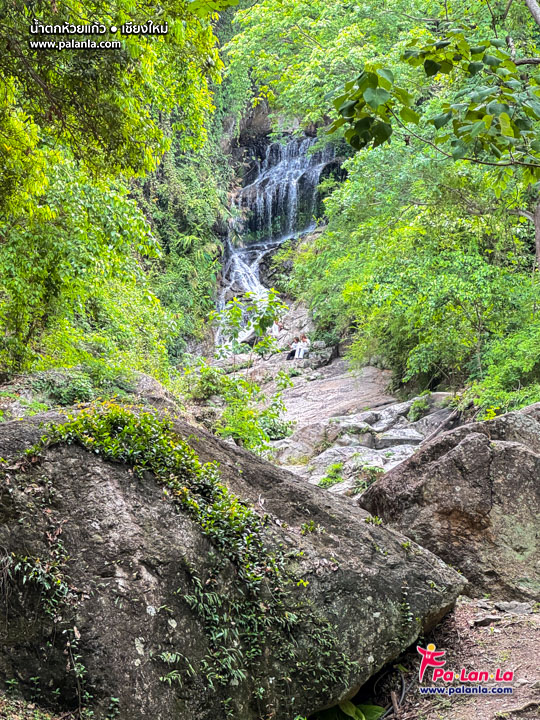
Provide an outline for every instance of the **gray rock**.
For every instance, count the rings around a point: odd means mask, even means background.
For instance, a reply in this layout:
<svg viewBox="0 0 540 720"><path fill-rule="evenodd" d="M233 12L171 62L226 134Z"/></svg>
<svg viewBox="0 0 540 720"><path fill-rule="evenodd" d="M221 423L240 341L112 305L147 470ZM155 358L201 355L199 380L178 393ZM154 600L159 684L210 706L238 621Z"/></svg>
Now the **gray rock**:
<svg viewBox="0 0 540 720"><path fill-rule="evenodd" d="M291 582L283 602L299 619L268 626L259 637L261 652L248 659L245 653L256 650L253 639L211 639L216 615L221 629L232 637L245 618L229 601L244 603L237 565L201 529L195 516L173 502L149 471L137 478L125 464L109 462L75 444L49 447L37 462L27 462L23 470L16 461L22 451L36 442L43 432L38 423L49 416L0 425L0 455L10 463L0 479L0 545L5 565L13 555L40 559L45 569L60 538L67 557L60 564L69 584L69 603L52 609L57 622L41 608L42 587L31 582L25 585L16 573L8 577L9 591L0 597L0 676L19 678L19 687L27 694L33 692L31 677L39 676L45 701L54 688L60 688L60 713L77 706L76 677L65 668L72 651L85 668L84 683L92 690L94 718L104 720L109 714L110 697L119 697L117 720L171 720L213 720L224 717L224 700L235 718L254 720L271 715L276 720L308 715L353 695L367 679L404 650L451 609L465 581L430 552L417 547L414 553L403 550L404 537L390 529L365 522L366 514L349 500L335 497L254 456L180 420L175 423L176 433L190 443L202 462L218 461L222 482L256 513L267 518L260 530L262 543L274 553L280 544L289 556L287 573L303 582ZM210 687L204 663L229 647L228 661L243 673ZM277 591L272 568L254 568L269 575L250 611L260 613L265 624L271 619L268 610ZM204 504L208 489L194 484L190 492ZM182 683L159 681L173 670L181 674ZM324 657L315 655L319 643L324 643ZM342 663L343 655L355 664ZM190 475L182 479L190 487Z"/></svg>
<svg viewBox="0 0 540 720"><path fill-rule="evenodd" d="M468 578L475 593L482 594L489 593L496 598L526 600L540 598L540 426L531 414L514 412L482 423L472 423L442 434L376 482L361 498L362 507L381 517L393 527L402 531L418 543L432 550L462 572Z"/></svg>
<svg viewBox="0 0 540 720"><path fill-rule="evenodd" d="M508 613L517 614L532 614L532 605L530 602L506 601L495 602L495 606L499 611Z"/></svg>
<svg viewBox="0 0 540 720"><path fill-rule="evenodd" d="M383 461L385 470L388 471L399 465L413 455L418 449L418 445L412 445L402 444L404 445L392 446L383 451L379 451Z"/></svg>
<svg viewBox="0 0 540 720"><path fill-rule="evenodd" d="M304 425L295 430L292 435L277 442L273 443L273 447L276 451L276 460L282 463L290 463L296 458L310 458L328 448L336 439L340 432L340 428L334 424L323 422Z"/></svg>
<svg viewBox="0 0 540 720"><path fill-rule="evenodd" d="M363 429L367 426L371 426L378 420L378 413L372 410L368 410L360 413L340 416L330 418L330 422L338 424L343 427L359 427Z"/></svg>
<svg viewBox="0 0 540 720"><path fill-rule="evenodd" d="M377 421L373 424L373 428L378 432L385 432L395 425L400 418L404 420L410 409L412 404L416 398L406 402L393 404L377 412Z"/></svg>
<svg viewBox="0 0 540 720"><path fill-rule="evenodd" d="M484 600L477 600L476 605L480 608L488 610L492 610L493 604L488 601Z"/></svg>
<svg viewBox="0 0 540 720"><path fill-rule="evenodd" d="M354 434L350 432L345 432L339 436L335 443L335 444L340 446L349 445L358 445L370 448L375 448L375 439L373 433L366 433Z"/></svg>
<svg viewBox="0 0 540 720"><path fill-rule="evenodd" d="M473 626L484 627L489 626L501 620L501 617L497 615L488 615L473 619Z"/></svg>
<svg viewBox="0 0 540 720"><path fill-rule="evenodd" d="M418 444L422 441L424 436L411 427L404 427L402 428L393 428L383 433L376 435L375 440L375 447L378 449L385 449L403 444L404 445Z"/></svg>
<svg viewBox="0 0 540 720"><path fill-rule="evenodd" d="M335 353L333 348L326 348L319 350L311 350L305 359L296 361L303 367L306 368L317 369L328 365L334 357Z"/></svg>
<svg viewBox="0 0 540 720"><path fill-rule="evenodd" d="M444 422L449 418L453 411L453 408L442 408L428 414L410 425L411 428L416 430L422 435L427 437ZM451 429L451 427L445 427L445 430Z"/></svg>

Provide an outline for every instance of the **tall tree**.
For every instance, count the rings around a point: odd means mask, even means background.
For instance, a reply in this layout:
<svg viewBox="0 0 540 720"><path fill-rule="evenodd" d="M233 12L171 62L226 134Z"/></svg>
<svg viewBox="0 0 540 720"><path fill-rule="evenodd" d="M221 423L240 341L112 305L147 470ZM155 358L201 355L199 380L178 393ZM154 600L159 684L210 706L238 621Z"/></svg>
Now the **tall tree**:
<svg viewBox="0 0 540 720"><path fill-rule="evenodd" d="M483 26L454 22L447 16L438 19L409 42L401 60L409 65L422 70L425 78L431 78L431 95L444 88L449 99L442 100L440 112L427 118L435 133L417 132L413 126L421 122L426 99L395 82L396 72L378 62L367 62L358 76L347 83L334 103L339 115L331 130L346 126L345 138L357 150L372 145L376 147L389 141L396 131L405 139L414 137L448 158L474 163L493 171L495 192L500 194L512 175L519 179L521 190L521 201L528 199L532 191L535 198L532 210L513 202L510 211L534 222L537 264L540 268L540 197L537 190L540 177L540 142L538 138L540 115L540 76L535 69L540 63L540 57L526 55L521 57L511 32L506 26L511 2L502 11L494 12L488 4L488 16ZM529 21L540 27L540 8L535 0L526 0Z"/></svg>

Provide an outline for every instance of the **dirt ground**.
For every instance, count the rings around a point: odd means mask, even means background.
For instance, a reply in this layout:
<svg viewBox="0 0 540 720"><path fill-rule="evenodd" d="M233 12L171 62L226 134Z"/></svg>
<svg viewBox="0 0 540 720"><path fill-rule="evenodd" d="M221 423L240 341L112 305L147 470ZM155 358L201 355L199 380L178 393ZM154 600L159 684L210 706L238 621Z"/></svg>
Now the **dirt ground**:
<svg viewBox="0 0 540 720"><path fill-rule="evenodd" d="M0 694L0 718L3 720L66 720L60 716L54 716L38 707L34 702L27 702Z"/></svg>
<svg viewBox="0 0 540 720"><path fill-rule="evenodd" d="M513 688L512 695L434 696L420 695L418 674L421 657L412 647L393 667L382 672L371 684L371 699L384 706L390 705L390 691L394 690L399 707L397 713L390 711L384 719L403 720L540 720L540 607L537 603L526 615L497 610L495 603L489 600L475 600L460 598L455 608L432 633L418 643L425 648L430 642L439 650L445 650L446 669L460 672L463 667L469 672L473 670L514 671L514 681L507 684ZM442 681L432 682L432 670L427 668L422 686L444 686ZM458 680L447 687L463 685ZM475 621L490 623L478 625ZM406 694L401 702L404 688ZM492 687L488 682L483 686Z"/></svg>

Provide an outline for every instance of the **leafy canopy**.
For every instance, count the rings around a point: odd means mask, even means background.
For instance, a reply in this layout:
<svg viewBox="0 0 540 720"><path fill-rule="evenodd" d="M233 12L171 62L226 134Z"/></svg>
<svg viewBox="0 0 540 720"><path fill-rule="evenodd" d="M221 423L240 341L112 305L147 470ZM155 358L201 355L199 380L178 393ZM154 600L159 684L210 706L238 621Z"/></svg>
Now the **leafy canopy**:
<svg viewBox="0 0 540 720"><path fill-rule="evenodd" d="M38 152L35 143L21 141L20 134L27 128L35 135L35 126L40 127L47 145L56 140L69 147L73 155L101 174L111 175L120 171L138 174L152 169L168 144L158 123L159 115L177 109L176 128L186 147L198 145L204 137L205 121L212 107L208 79L218 81L221 67L210 20L202 16L201 3L194 4L195 14L185 0L165 0L158 8L145 2L129 0L91 0L49 3L44 0L34 0L30 3L15 0L4 4L0 12L0 74L5 78L9 93L3 96L0 106L0 160L3 167L4 155ZM168 23L168 33L163 35L124 35L108 33L101 35L53 35L31 34L28 28L35 19L38 26L71 24L83 26L96 22L109 27L129 22L142 26L149 21ZM74 38L121 40L120 49L32 49L28 40ZM18 120L18 133L14 117Z"/></svg>

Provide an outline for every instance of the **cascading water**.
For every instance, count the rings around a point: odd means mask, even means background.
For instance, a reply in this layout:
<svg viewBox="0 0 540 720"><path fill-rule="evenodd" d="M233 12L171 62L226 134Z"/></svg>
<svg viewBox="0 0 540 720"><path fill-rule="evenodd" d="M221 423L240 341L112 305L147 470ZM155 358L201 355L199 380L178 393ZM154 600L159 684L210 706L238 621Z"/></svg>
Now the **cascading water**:
<svg viewBox="0 0 540 720"><path fill-rule="evenodd" d="M223 308L229 299L249 293L256 299L264 299L268 292L260 280L260 268L262 260L287 240L300 235L313 229L317 198L317 188L323 168L334 159L334 151L331 145L311 153L310 149L316 141L315 137L290 138L285 144L275 142L268 145L264 159L256 170L257 176L251 183L240 190L235 201L237 218L230 233L240 239L236 247L229 236L226 241L221 286L218 299L218 308ZM245 337L250 333L247 327Z"/></svg>

